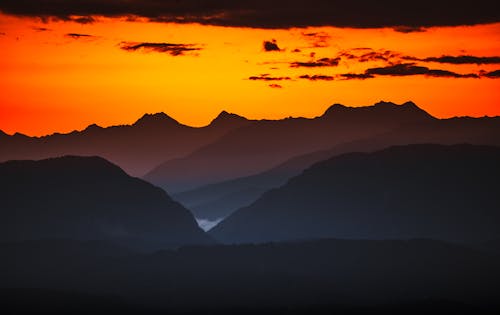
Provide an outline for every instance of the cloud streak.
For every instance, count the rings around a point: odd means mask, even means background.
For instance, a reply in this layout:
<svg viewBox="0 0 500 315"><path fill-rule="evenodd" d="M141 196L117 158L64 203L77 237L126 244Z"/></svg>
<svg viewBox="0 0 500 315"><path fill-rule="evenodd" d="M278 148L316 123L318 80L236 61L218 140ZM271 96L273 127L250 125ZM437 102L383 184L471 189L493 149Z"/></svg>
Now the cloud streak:
<svg viewBox="0 0 500 315"><path fill-rule="evenodd" d="M322 58L314 61L304 62L300 62L296 61L290 63L290 67L296 68L303 67L331 67L338 66L339 63L341 59L339 57L335 58Z"/></svg>
<svg viewBox="0 0 500 315"><path fill-rule="evenodd" d="M277 84L273 83L275 84L271 84L267 85L271 88L280 89L283 87L279 84Z"/></svg>
<svg viewBox="0 0 500 315"><path fill-rule="evenodd" d="M412 57L406 57L406 59L411 60L440 63L451 64L458 64L456 65L465 64L475 64L479 65L488 64L500 64L500 56L489 56L481 57L469 55L452 56L448 55L444 55L440 57L429 57L421 59L416 58Z"/></svg>
<svg viewBox="0 0 500 315"><path fill-rule="evenodd" d="M194 44L184 44L164 43L160 43L144 42L140 43L132 42L122 42L119 47L123 50L131 52L140 50L148 52L168 53L172 56L182 56L189 53L201 50L202 48L198 47Z"/></svg>
<svg viewBox="0 0 500 315"><path fill-rule="evenodd" d="M256 81L278 81L291 80L291 78L287 76L283 77L273 77L268 74L262 74L258 76L252 76L248 78L249 80Z"/></svg>
<svg viewBox="0 0 500 315"><path fill-rule="evenodd" d="M324 32L313 32L307 33L303 32L302 35L304 38L311 42L312 48L324 48L329 46L329 42L331 38L331 37L328 33Z"/></svg>
<svg viewBox="0 0 500 315"><path fill-rule="evenodd" d="M68 33L64 35L67 37L69 37L75 39L86 38L95 37L92 35L88 34L72 33Z"/></svg>
<svg viewBox="0 0 500 315"><path fill-rule="evenodd" d="M324 75L302 75L298 77L301 79L306 79L310 81L332 81L336 78L334 76Z"/></svg>
<svg viewBox="0 0 500 315"><path fill-rule="evenodd" d="M445 70L435 69L430 69L427 67L417 65L413 63L403 63L384 67L380 67L367 69L364 74L370 75L389 76L402 76L423 75L434 77L463 78L479 78L479 75L475 74L461 74Z"/></svg>
<svg viewBox="0 0 500 315"><path fill-rule="evenodd" d="M494 71L488 72L482 75L489 78L500 78L500 70L496 70Z"/></svg>
<svg viewBox="0 0 500 315"><path fill-rule="evenodd" d="M285 28L315 26L330 26L363 28L392 27L404 32L412 32L422 27L468 25L496 22L500 21L500 11L496 2L487 0L477 0L473 3L447 0L440 1L422 0L415 2L389 0L369 1L321 0L310 0L306 3L302 0L272 0L237 1L217 0L206 1L194 0L76 0L70 2L66 0L18 0L14 1L1 1L0 10L5 13L14 15L46 18L54 18L82 23L92 23L95 16L120 17L136 16L159 22L194 23L225 26L235 26L259 28Z"/></svg>

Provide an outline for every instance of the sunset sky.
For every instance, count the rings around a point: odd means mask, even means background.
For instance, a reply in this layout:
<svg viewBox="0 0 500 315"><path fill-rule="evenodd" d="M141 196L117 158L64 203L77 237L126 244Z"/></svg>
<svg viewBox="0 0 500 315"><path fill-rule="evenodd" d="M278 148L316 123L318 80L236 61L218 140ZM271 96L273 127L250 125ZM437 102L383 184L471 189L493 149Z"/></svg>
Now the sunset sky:
<svg viewBox="0 0 500 315"><path fill-rule="evenodd" d="M164 112L184 124L195 126L207 125L222 109L255 119L295 116L314 117L322 114L329 105L336 103L352 106L369 105L381 100L399 103L411 100L436 117L500 115L500 22L495 5L480 1L474 8L452 8L425 1L415 7L375 7L385 1L356 6L337 1L308 1L310 8L298 1L232 1L84 0L72 1L44 0L40 1L4 1L0 5L0 130L10 134L17 132L36 136L82 129L93 122L103 126L132 123L145 113Z"/></svg>

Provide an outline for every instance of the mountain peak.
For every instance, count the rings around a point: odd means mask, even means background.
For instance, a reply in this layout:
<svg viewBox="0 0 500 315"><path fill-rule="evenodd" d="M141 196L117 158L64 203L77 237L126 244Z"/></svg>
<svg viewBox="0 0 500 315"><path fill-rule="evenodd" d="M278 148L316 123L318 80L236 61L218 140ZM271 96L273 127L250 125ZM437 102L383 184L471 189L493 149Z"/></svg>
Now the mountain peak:
<svg viewBox="0 0 500 315"><path fill-rule="evenodd" d="M212 125L216 124L218 125L223 124L227 124L236 122L240 122L249 121L244 117L240 116L236 114L228 112L224 110L219 113L219 115L209 124Z"/></svg>
<svg viewBox="0 0 500 315"><path fill-rule="evenodd" d="M174 119L169 116L163 112L160 112L152 114L147 113L145 114L138 120L133 124L136 126L160 125L171 124L178 125L179 123Z"/></svg>
<svg viewBox="0 0 500 315"><path fill-rule="evenodd" d="M394 102L379 101L373 105L361 107L350 107L339 104L334 104L327 109L323 115L323 117L333 117L341 115L343 117L350 116L348 117L360 116L371 117L390 116L406 120L414 120L434 118L411 101L408 101L400 105L393 103Z"/></svg>
<svg viewBox="0 0 500 315"><path fill-rule="evenodd" d="M372 107L397 107L398 105L392 102L387 102L382 100L378 102L373 105Z"/></svg>
<svg viewBox="0 0 500 315"><path fill-rule="evenodd" d="M95 124L92 124L86 127L84 131L95 131L99 130L104 129L104 128L94 123Z"/></svg>
<svg viewBox="0 0 500 315"><path fill-rule="evenodd" d="M352 107L348 107L344 105L337 103L336 103L332 105L324 112L323 116L327 116L336 112L342 112L347 110L352 109Z"/></svg>

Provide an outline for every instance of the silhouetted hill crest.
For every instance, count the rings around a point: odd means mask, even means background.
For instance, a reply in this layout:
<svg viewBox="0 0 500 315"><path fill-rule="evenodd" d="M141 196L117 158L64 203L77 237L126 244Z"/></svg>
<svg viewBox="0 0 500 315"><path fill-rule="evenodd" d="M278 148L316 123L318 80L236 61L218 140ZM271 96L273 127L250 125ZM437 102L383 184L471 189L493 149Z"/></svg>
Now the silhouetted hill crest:
<svg viewBox="0 0 500 315"><path fill-rule="evenodd" d="M418 106L413 102L409 101L400 105L390 102L380 101L371 106L353 107L346 106L338 103L331 106L325 111L321 118L325 119L346 120L344 119L355 120L377 120L384 119L399 120L403 123L414 122L425 122L436 119Z"/></svg>
<svg viewBox="0 0 500 315"><path fill-rule="evenodd" d="M222 110L216 118L211 121L210 126L219 125L226 125L239 123L244 122L250 121L246 118L242 116L232 113L226 112L228 111Z"/></svg>
<svg viewBox="0 0 500 315"><path fill-rule="evenodd" d="M95 124L92 124L88 126L84 129L84 132L90 132L99 131L104 129L106 129L102 127L94 123Z"/></svg>
<svg viewBox="0 0 500 315"><path fill-rule="evenodd" d="M98 156L85 157L81 156L64 156L42 160L17 160L0 163L0 198L4 212L0 210L0 241L57 238L85 240L117 240L126 242L131 246L145 248L160 246L170 247L186 244L203 244L213 242L197 225L194 218L187 209L172 200L166 192L140 179L129 176L118 166Z"/></svg>
<svg viewBox="0 0 500 315"><path fill-rule="evenodd" d="M132 125L137 126L142 126L146 127L151 126L157 127L158 126L176 125L180 125L180 123L176 120L169 116L163 112L158 112L160 113L149 114L145 114Z"/></svg>

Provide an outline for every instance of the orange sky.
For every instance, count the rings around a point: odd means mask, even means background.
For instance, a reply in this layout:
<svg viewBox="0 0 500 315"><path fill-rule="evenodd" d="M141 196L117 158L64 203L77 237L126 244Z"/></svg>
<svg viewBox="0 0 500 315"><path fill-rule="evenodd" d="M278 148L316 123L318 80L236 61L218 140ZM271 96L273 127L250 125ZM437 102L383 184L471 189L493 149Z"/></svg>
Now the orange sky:
<svg viewBox="0 0 500 315"><path fill-rule="evenodd" d="M0 15L0 129L10 134L20 132L31 136L82 129L93 122L103 126L131 123L144 114L163 111L184 124L198 126L208 124L222 109L251 118L280 118L290 116L314 117L322 114L330 104L339 103L352 106L367 105L383 100L399 103L412 100L436 117L500 115L500 79L472 78L429 77L424 75L398 76L379 76L364 80L340 80L338 75L348 73L363 73L366 69L388 66L389 62L380 60L364 62L342 58L336 67L290 67L291 61L310 62L323 58L334 58L343 52L362 54L357 48L370 48L375 52L391 51L421 59L446 55L500 56L500 24L438 28L431 28L424 32L400 33L390 29L350 29L329 27L273 30L143 22L128 22L123 19L102 18L94 24L79 24L72 22L57 22L43 23L36 19ZM123 42L134 42L191 44L200 49L178 56L152 51L126 51L120 48ZM416 63L420 66L462 74L489 72L500 69L500 64L469 64L459 65L420 61ZM305 74L333 76L332 81L309 81L298 77ZM281 51L264 52L263 41L275 39ZM262 74L272 77L289 77L289 80L274 81L248 80ZM303 34L318 33L325 35L321 43ZM86 34L91 36L70 37L68 33ZM282 88L270 88L269 84L279 84Z"/></svg>

